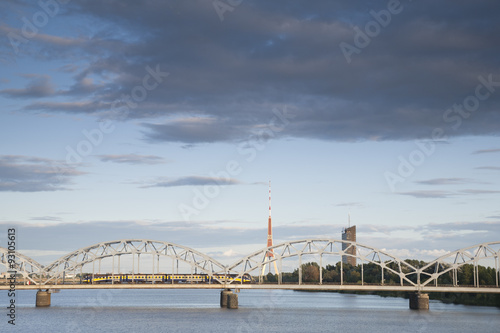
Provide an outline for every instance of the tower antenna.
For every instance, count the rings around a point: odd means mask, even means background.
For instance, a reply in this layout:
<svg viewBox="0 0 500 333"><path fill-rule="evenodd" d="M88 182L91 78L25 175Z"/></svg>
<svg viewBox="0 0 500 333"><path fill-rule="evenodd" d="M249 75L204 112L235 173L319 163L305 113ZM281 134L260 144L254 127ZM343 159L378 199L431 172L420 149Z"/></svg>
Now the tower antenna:
<svg viewBox="0 0 500 333"><path fill-rule="evenodd" d="M273 246L272 235L272 228L271 209L271 181L269 181L269 209L268 228L268 232L267 245L268 247ZM272 253L268 253L268 257L272 257Z"/></svg>
<svg viewBox="0 0 500 333"><path fill-rule="evenodd" d="M269 219L271 219L271 181L269 181Z"/></svg>
<svg viewBox="0 0 500 333"><path fill-rule="evenodd" d="M269 181L269 210L268 225L267 246L268 247L273 247L272 230L271 206L271 181ZM272 250L273 249L269 250L265 256L265 262L269 262L268 263L263 265L262 268L262 275L264 275L266 266L269 265L269 273L271 270L271 265L270 261L274 258L274 255ZM276 261L273 261L275 274L279 274L277 267Z"/></svg>

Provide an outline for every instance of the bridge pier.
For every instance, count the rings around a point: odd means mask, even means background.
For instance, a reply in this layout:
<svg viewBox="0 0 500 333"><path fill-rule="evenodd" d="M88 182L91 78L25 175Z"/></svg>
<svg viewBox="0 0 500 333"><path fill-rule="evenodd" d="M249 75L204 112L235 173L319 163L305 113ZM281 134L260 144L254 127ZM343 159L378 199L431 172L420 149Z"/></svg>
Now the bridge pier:
<svg viewBox="0 0 500 333"><path fill-rule="evenodd" d="M419 292L415 292L417 293L410 293L409 298L409 305L410 309L417 310L429 310L429 295L427 294L423 294Z"/></svg>
<svg viewBox="0 0 500 333"><path fill-rule="evenodd" d="M228 294L227 299L227 308L230 309L237 309L238 307L238 295L234 293L230 293L232 294Z"/></svg>
<svg viewBox="0 0 500 333"><path fill-rule="evenodd" d="M221 291L220 300L220 304L221 308L226 308L228 303L228 295L232 294L232 292L230 289L226 289Z"/></svg>
<svg viewBox="0 0 500 333"><path fill-rule="evenodd" d="M238 295L234 293L229 289L221 290L220 303L221 308L236 309L238 308Z"/></svg>
<svg viewBox="0 0 500 333"><path fill-rule="evenodd" d="M47 307L51 305L51 294L48 289L44 291L40 289L40 290L37 291L36 298L36 307Z"/></svg>

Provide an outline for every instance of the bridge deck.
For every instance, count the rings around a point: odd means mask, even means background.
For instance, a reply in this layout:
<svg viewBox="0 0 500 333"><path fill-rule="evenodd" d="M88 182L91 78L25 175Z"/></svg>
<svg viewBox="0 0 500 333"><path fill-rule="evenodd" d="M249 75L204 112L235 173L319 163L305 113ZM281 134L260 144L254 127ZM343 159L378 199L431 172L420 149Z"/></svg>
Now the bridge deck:
<svg viewBox="0 0 500 333"><path fill-rule="evenodd" d="M411 286L398 286L390 285L386 286L376 285L333 285L325 284L321 285L305 284L283 284L279 285L275 284L177 284L88 284L80 284L74 285L66 284L64 285L44 285L40 286L34 285L16 285L16 290L60 289L220 289L243 289L247 290L256 289L294 290L313 291L398 291L413 292L418 291L418 288ZM428 286L420 288L420 291L425 293L440 292L463 293L500 293L500 288L492 286L490 287L475 287ZM10 286L2 285L0 290L8 290Z"/></svg>

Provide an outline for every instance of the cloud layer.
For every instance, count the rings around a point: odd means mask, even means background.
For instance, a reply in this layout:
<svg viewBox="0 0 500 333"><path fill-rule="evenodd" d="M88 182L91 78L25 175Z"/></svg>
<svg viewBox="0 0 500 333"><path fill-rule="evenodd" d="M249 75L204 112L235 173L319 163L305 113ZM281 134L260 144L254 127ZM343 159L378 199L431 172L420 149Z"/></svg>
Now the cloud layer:
<svg viewBox="0 0 500 333"><path fill-rule="evenodd" d="M266 2L247 0L225 14L222 22L210 1L153 1L125 4L119 0L105 1L90 0L68 4L60 18L73 17L75 23L84 18L96 23L82 32L85 36L57 36L40 33L23 48L30 57L60 61L67 72L72 75L73 84L67 87L55 87L47 73L41 73L24 87L8 87L0 91L6 97L46 97L43 101L31 100L23 109L59 113L83 113L120 119L145 119L141 126L145 139L160 142L205 143L243 140L254 130L267 125L273 116L272 108L288 106L296 110L296 116L279 136L347 141L368 140L405 140L431 137L434 128L442 128L447 136L494 135L500 131L500 73L491 71L500 67L500 44L496 41L500 31L498 20L500 8L494 1L471 2L450 0L438 3L428 0L401 3L401 11L363 47L356 43L358 27L362 32L369 22L376 22L372 12L386 10L386 4L367 1L348 2L318 1L304 3L299 0ZM349 64L340 47L342 42L358 47ZM3 31L17 31L21 26L4 26ZM67 59L80 64L69 69Z"/></svg>
<svg viewBox="0 0 500 333"><path fill-rule="evenodd" d="M256 228L240 227L236 222L226 221L188 223L175 221L167 222L129 221L91 221L78 223L41 223L37 224L15 223L0 223L6 227L15 226L23 241L19 252L24 253L27 249L36 256L36 249L48 264L58 256L45 257L46 251L69 252L101 242L122 239L136 239L138 234L143 239L166 241L190 247L203 252L207 249L224 262L228 263L229 254L245 255L265 247L267 232L266 227ZM492 222L458 222L399 227L367 224L357 226L357 241L362 244L382 249L389 246L395 254L400 254L404 259L409 258L435 259L438 254L485 242L498 241L494 236L500 234L500 221ZM275 243L312 238L340 239L342 225L294 225L275 226L273 230ZM230 251L237 247L238 251Z"/></svg>

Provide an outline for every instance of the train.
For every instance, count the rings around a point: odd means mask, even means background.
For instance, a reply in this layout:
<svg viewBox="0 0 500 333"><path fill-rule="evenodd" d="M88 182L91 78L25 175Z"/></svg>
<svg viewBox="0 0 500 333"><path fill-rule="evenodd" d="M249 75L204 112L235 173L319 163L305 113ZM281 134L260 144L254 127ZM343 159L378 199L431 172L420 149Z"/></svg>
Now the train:
<svg viewBox="0 0 500 333"><path fill-rule="evenodd" d="M87 284L112 283L206 283L211 284L228 282L245 283L253 283L252 277L248 274L246 274L241 277L235 274L230 274L226 275L222 274L215 274L211 276L206 274L143 274L139 273L135 274L113 274L108 273L104 274L87 274L83 276L82 282Z"/></svg>

